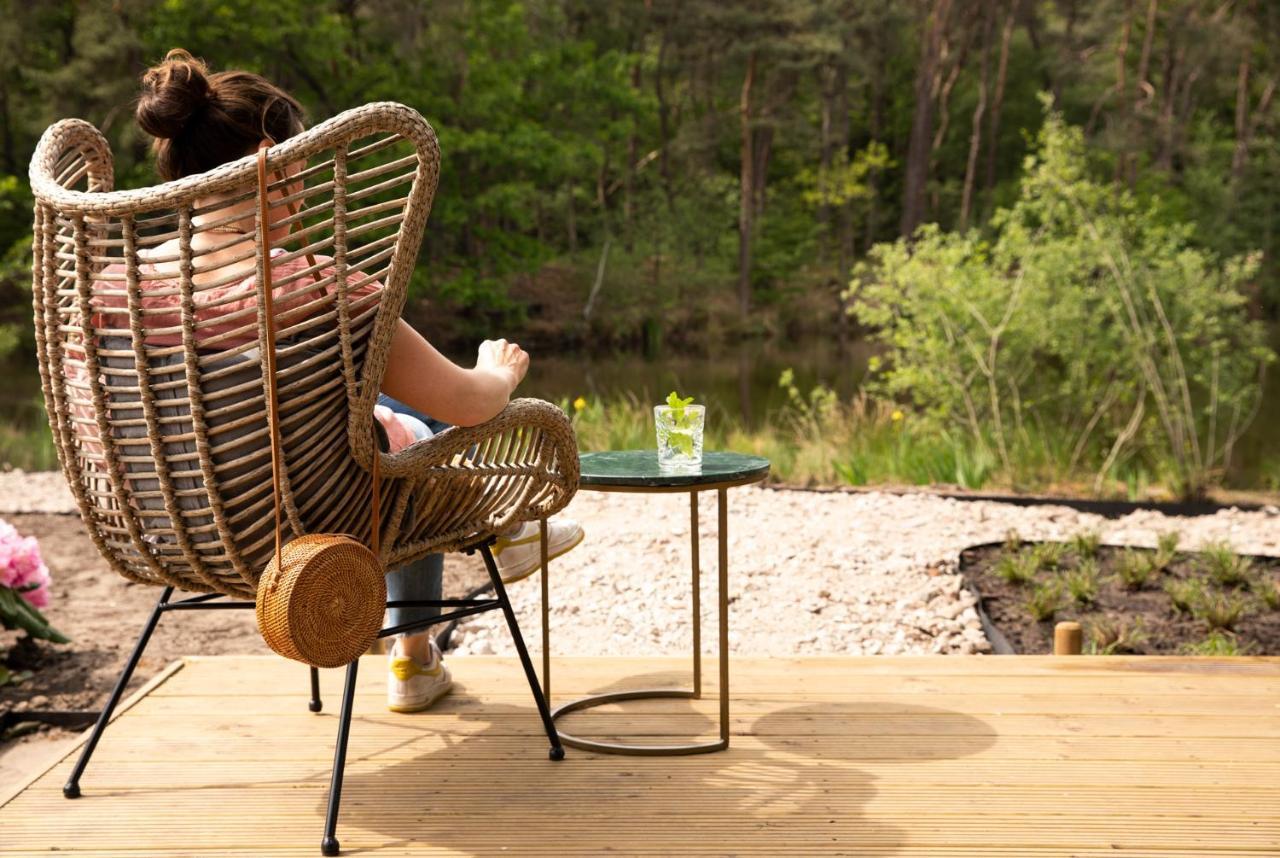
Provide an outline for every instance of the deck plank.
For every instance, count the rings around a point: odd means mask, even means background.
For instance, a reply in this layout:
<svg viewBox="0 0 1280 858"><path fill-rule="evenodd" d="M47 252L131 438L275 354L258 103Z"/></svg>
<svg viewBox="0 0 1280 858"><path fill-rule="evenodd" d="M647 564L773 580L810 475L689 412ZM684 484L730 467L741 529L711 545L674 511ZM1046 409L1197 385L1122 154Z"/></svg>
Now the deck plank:
<svg viewBox="0 0 1280 858"><path fill-rule="evenodd" d="M345 852L378 855L515 854L856 854L916 856L1280 856L1280 659L918 657L737 660L732 677L732 747L728 753L676 759L632 758L574 752L561 764L550 763L518 664L503 658L455 658L459 688L434 711L411 716L388 713L382 703L381 662L369 658L358 688L340 835ZM0 855L201 856L316 856L331 761L340 673L325 671L322 687L328 709L318 716L305 711L306 670L273 657L193 658L142 697L110 727L83 782L82 800L63 800L59 787L74 759L67 757L0 808ZM718 701L713 681L702 700L639 701L571 715L566 723L577 734L669 742L714 732ZM688 681L680 659L557 659L553 675L557 701L597 691Z"/></svg>

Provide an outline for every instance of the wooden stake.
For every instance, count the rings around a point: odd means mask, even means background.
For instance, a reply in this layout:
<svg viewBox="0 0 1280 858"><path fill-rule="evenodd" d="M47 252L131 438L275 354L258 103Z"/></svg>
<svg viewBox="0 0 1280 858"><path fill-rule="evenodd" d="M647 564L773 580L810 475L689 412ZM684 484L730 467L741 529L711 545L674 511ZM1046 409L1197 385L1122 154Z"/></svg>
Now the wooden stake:
<svg viewBox="0 0 1280 858"><path fill-rule="evenodd" d="M1069 655L1080 655L1082 651L1082 631L1081 626L1078 622L1070 621L1064 621L1056 624L1054 634L1054 655L1060 656Z"/></svg>

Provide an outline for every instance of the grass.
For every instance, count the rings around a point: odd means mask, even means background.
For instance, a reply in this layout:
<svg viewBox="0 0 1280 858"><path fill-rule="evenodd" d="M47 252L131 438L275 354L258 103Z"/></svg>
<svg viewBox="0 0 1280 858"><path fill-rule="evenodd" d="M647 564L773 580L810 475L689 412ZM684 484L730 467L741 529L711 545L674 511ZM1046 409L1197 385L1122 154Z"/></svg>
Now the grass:
<svg viewBox="0 0 1280 858"><path fill-rule="evenodd" d="M1204 594L1204 587L1198 579L1187 579L1167 582L1164 589L1176 611L1185 614L1191 614L1202 599Z"/></svg>
<svg viewBox="0 0 1280 858"><path fill-rule="evenodd" d="M1039 568L1036 553L1027 550L1001 556L994 573L1007 583L1017 586L1024 586L1034 581Z"/></svg>
<svg viewBox="0 0 1280 858"><path fill-rule="evenodd" d="M1127 549L1119 555L1116 567L1116 576L1123 588L1132 591L1147 589L1153 582L1158 575L1160 570L1153 561L1153 557L1144 551Z"/></svg>
<svg viewBox="0 0 1280 858"><path fill-rule="evenodd" d="M1187 655L1208 656L1236 656L1248 654L1250 647L1246 646L1241 646L1235 637L1221 631L1215 630L1202 641L1184 646L1182 651Z"/></svg>
<svg viewBox="0 0 1280 858"><path fill-rule="evenodd" d="M1252 585L1262 604L1271 611L1280 611L1280 583L1269 579L1260 579Z"/></svg>
<svg viewBox="0 0 1280 858"><path fill-rule="evenodd" d="M1073 536L1070 541L1071 549L1079 559L1092 559L1097 556L1101 546L1101 535L1096 531L1083 531Z"/></svg>
<svg viewBox="0 0 1280 858"><path fill-rule="evenodd" d="M1222 587L1248 587L1253 577L1253 563L1251 559L1237 554L1228 543L1218 542L1205 546L1202 550L1202 559L1210 579Z"/></svg>
<svg viewBox="0 0 1280 858"><path fill-rule="evenodd" d="M1166 570L1176 557L1181 535L1174 531L1159 534L1154 562L1160 571Z"/></svg>
<svg viewBox="0 0 1280 858"><path fill-rule="evenodd" d="M1023 545L1023 540L1020 534L1016 529L1011 528L1006 531L1003 546L1005 553L1013 553L1018 551Z"/></svg>
<svg viewBox="0 0 1280 858"><path fill-rule="evenodd" d="M0 465L7 465L29 471L49 470L58 469L58 462L50 430L47 424L40 424L33 426L19 426L4 421L0 426Z"/></svg>
<svg viewBox="0 0 1280 858"><path fill-rule="evenodd" d="M1132 620L1122 617L1106 615L1095 618L1086 624L1086 631L1088 639L1086 649L1089 654L1106 655L1139 653L1149 638L1140 619Z"/></svg>
<svg viewBox="0 0 1280 858"><path fill-rule="evenodd" d="M1025 607L1032 618L1038 622L1045 622L1053 619L1057 612L1062 607L1063 595L1062 584L1057 580L1049 580L1038 584L1033 588L1025 603Z"/></svg>
<svg viewBox="0 0 1280 858"><path fill-rule="evenodd" d="M1174 472L1158 463L1124 465L1101 480L1099 492L1094 489L1096 473L1085 465L1086 455L1069 468L1074 445L1064 428L1028 424L1009 443L1007 465L992 440L950 428L910 407L862 393L846 401L822 386L802 391L785 372L779 384L787 392L787 403L769 414L762 425L751 428L719 402L708 401L705 449L723 449L765 456L772 461L772 479L794 485L944 485L966 489L1118 497L1134 500L1174 498L1177 493L1162 488L1158 474ZM582 449L647 449L655 446L651 403L628 394L606 398L564 399L560 404L572 417ZM1093 535L1082 535L1081 549L1092 550Z"/></svg>
<svg viewBox="0 0 1280 858"><path fill-rule="evenodd" d="M1198 600L1192 606L1192 615L1204 622L1213 630L1233 630L1250 611L1250 601L1240 592L1205 589Z"/></svg>
<svg viewBox="0 0 1280 858"><path fill-rule="evenodd" d="M1067 545L1063 543L1051 542L1046 542L1038 544L1033 550L1037 565L1040 570L1049 571L1057 570L1062 566L1067 554Z"/></svg>
<svg viewBox="0 0 1280 858"><path fill-rule="evenodd" d="M1067 593L1076 604L1083 606L1091 604L1097 599L1099 584L1099 567L1097 561L1092 558L1087 558L1079 561L1075 569L1065 572L1062 577L1064 587Z"/></svg>

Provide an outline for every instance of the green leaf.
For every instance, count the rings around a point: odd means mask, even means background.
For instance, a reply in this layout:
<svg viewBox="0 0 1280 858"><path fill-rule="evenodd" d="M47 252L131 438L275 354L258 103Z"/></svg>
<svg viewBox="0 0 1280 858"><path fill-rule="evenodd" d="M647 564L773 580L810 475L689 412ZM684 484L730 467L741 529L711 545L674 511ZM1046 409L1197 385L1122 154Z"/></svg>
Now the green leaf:
<svg viewBox="0 0 1280 858"><path fill-rule="evenodd" d="M4 627L26 631L32 638L48 640L55 643L70 643L69 639L53 628L41 613L13 590L8 588L0 588L0 622Z"/></svg>

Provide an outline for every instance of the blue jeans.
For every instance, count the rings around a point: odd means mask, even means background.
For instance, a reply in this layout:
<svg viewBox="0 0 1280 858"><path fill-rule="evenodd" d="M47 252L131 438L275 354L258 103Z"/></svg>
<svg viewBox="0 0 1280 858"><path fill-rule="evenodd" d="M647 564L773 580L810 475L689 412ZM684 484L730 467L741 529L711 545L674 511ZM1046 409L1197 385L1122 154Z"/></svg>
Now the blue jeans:
<svg viewBox="0 0 1280 858"><path fill-rule="evenodd" d="M437 601L442 598L443 584L443 554L431 554L397 569L389 571L386 577L388 601ZM388 612L388 622L390 626L413 622L438 616L440 612L438 608L390 608ZM406 414L422 421L435 433L442 431L449 425L423 414L381 393L377 402L395 412Z"/></svg>

